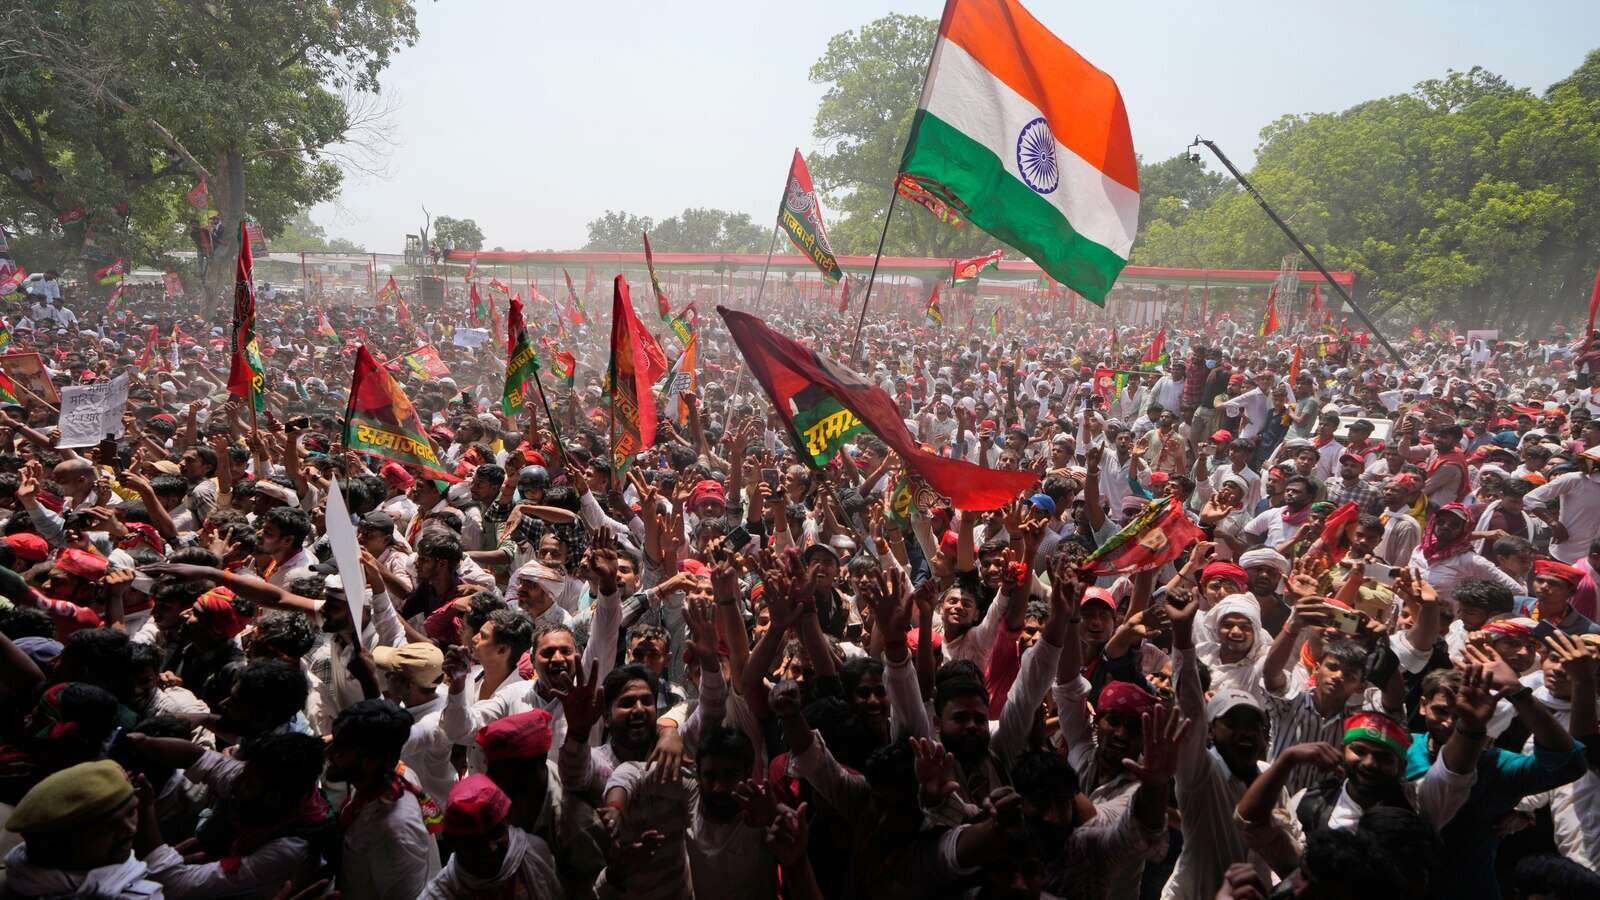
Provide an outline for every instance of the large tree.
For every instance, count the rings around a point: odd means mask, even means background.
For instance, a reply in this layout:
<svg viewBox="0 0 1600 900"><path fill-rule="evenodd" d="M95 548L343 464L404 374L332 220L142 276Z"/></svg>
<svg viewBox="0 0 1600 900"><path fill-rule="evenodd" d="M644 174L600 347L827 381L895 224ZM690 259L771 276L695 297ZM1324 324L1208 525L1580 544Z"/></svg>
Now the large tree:
<svg viewBox="0 0 1600 900"><path fill-rule="evenodd" d="M755 223L749 214L706 208L688 208L679 214L658 222L650 218L619 211L609 211L588 223L589 238L584 249L639 252L642 248L642 234L648 230L653 250L684 252L749 253L766 251L771 234L770 227Z"/></svg>
<svg viewBox="0 0 1600 900"><path fill-rule="evenodd" d="M416 40L415 12L409 0L320 0L314 3L257 3L240 0L20 0L0 18L0 170L0 215L25 232L58 235L66 254L150 256L188 241L214 259L211 286L227 281L240 223L248 215L274 233L296 212L337 192L341 162L360 164L360 158L339 157L383 111L371 100L392 54ZM203 179L219 223L214 232L202 233L198 213L183 196Z"/></svg>
<svg viewBox="0 0 1600 900"><path fill-rule="evenodd" d="M828 86L817 111L813 133L822 146L808 160L815 180L824 192L823 207L831 222L828 235L835 251L846 254L871 254L876 250L899 163L910 130L937 27L935 19L891 13L860 28L832 36L822 57L810 68L810 81ZM963 257L997 248L999 242L968 223L957 229L940 222L915 204L899 201L884 244L884 253L941 257Z"/></svg>
<svg viewBox="0 0 1600 900"><path fill-rule="evenodd" d="M455 250L467 250L474 251L482 249L484 241L483 232L472 218L458 219L448 216L440 216L433 220L433 239L442 251Z"/></svg>

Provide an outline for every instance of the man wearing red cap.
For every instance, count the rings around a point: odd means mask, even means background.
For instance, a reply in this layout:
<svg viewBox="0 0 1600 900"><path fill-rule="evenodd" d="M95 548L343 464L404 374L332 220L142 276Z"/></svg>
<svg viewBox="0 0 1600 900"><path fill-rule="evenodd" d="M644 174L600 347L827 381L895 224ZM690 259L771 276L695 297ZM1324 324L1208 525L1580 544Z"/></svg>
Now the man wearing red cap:
<svg viewBox="0 0 1600 900"><path fill-rule="evenodd" d="M513 897L531 900L556 900L564 895L549 847L544 840L508 823L513 801L487 775L470 775L451 788L444 816L443 843L454 851L450 859L421 894L422 900L474 900L485 897Z"/></svg>
<svg viewBox="0 0 1600 900"><path fill-rule="evenodd" d="M1536 601L1528 615L1540 622L1547 622L1570 635L1600 635L1600 625L1579 613L1570 603L1583 578L1583 571L1556 560L1539 560L1534 563L1533 588Z"/></svg>
<svg viewBox="0 0 1600 900"><path fill-rule="evenodd" d="M103 620L93 607L103 591L102 584L108 573L108 560L96 553L72 547L61 552L40 589L31 588L12 570L0 568L0 594L20 606L31 606L42 610L52 618L59 641L79 629L101 627ZM118 577L125 583L131 580L131 572Z"/></svg>

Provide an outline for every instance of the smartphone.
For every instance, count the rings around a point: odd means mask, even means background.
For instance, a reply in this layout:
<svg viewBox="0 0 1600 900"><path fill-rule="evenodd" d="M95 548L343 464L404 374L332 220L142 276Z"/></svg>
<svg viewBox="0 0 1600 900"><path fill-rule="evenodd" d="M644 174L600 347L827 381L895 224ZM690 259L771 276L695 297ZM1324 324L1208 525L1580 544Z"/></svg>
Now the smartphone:
<svg viewBox="0 0 1600 900"><path fill-rule="evenodd" d="M1534 637L1541 643L1546 639L1555 633L1558 629L1548 621L1539 621L1532 630Z"/></svg>
<svg viewBox="0 0 1600 900"><path fill-rule="evenodd" d="M762 468L761 473L762 481L774 492L778 491L780 487L780 477L778 469L774 468Z"/></svg>
<svg viewBox="0 0 1600 900"><path fill-rule="evenodd" d="M1369 562L1364 564L1363 571L1364 577L1387 587L1392 587L1399 570L1386 564Z"/></svg>
<svg viewBox="0 0 1600 900"><path fill-rule="evenodd" d="M741 551L751 540L753 536L743 524L731 530L725 537L724 545L736 553Z"/></svg>
<svg viewBox="0 0 1600 900"><path fill-rule="evenodd" d="M1359 633L1361 625L1360 616L1357 612L1334 607L1329 607L1328 612L1336 628L1342 633L1352 635Z"/></svg>

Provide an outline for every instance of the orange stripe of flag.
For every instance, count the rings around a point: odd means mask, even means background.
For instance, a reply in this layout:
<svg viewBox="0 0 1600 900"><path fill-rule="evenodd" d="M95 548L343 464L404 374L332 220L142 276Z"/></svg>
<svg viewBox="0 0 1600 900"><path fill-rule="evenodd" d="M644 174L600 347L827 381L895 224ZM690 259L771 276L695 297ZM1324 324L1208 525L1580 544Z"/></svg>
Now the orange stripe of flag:
<svg viewBox="0 0 1600 900"><path fill-rule="evenodd" d="M1125 107L1115 82L1054 35L1015 0L949 0L939 34L960 46L989 72L1043 112L1057 141L1112 179L1135 191L1139 189L1136 159Z"/></svg>

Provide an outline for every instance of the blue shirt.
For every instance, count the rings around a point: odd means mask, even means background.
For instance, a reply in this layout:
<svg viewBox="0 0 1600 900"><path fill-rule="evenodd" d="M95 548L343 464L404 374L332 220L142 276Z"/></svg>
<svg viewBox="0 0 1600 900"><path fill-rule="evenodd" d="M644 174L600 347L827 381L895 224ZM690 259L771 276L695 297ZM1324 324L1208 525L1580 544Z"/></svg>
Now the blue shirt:
<svg viewBox="0 0 1600 900"><path fill-rule="evenodd" d="M1544 792L1580 779L1586 770L1583 744L1575 741L1570 751L1552 751L1535 745L1532 753L1522 754L1491 748L1479 755L1476 780L1466 803L1441 832L1445 863L1429 896L1444 898L1479 898L1495 900L1501 896L1495 873L1495 857L1500 839L1495 834L1496 823L1525 797ZM1420 779L1431 765L1437 752L1430 752L1428 734L1414 734L1406 757L1405 780Z"/></svg>

